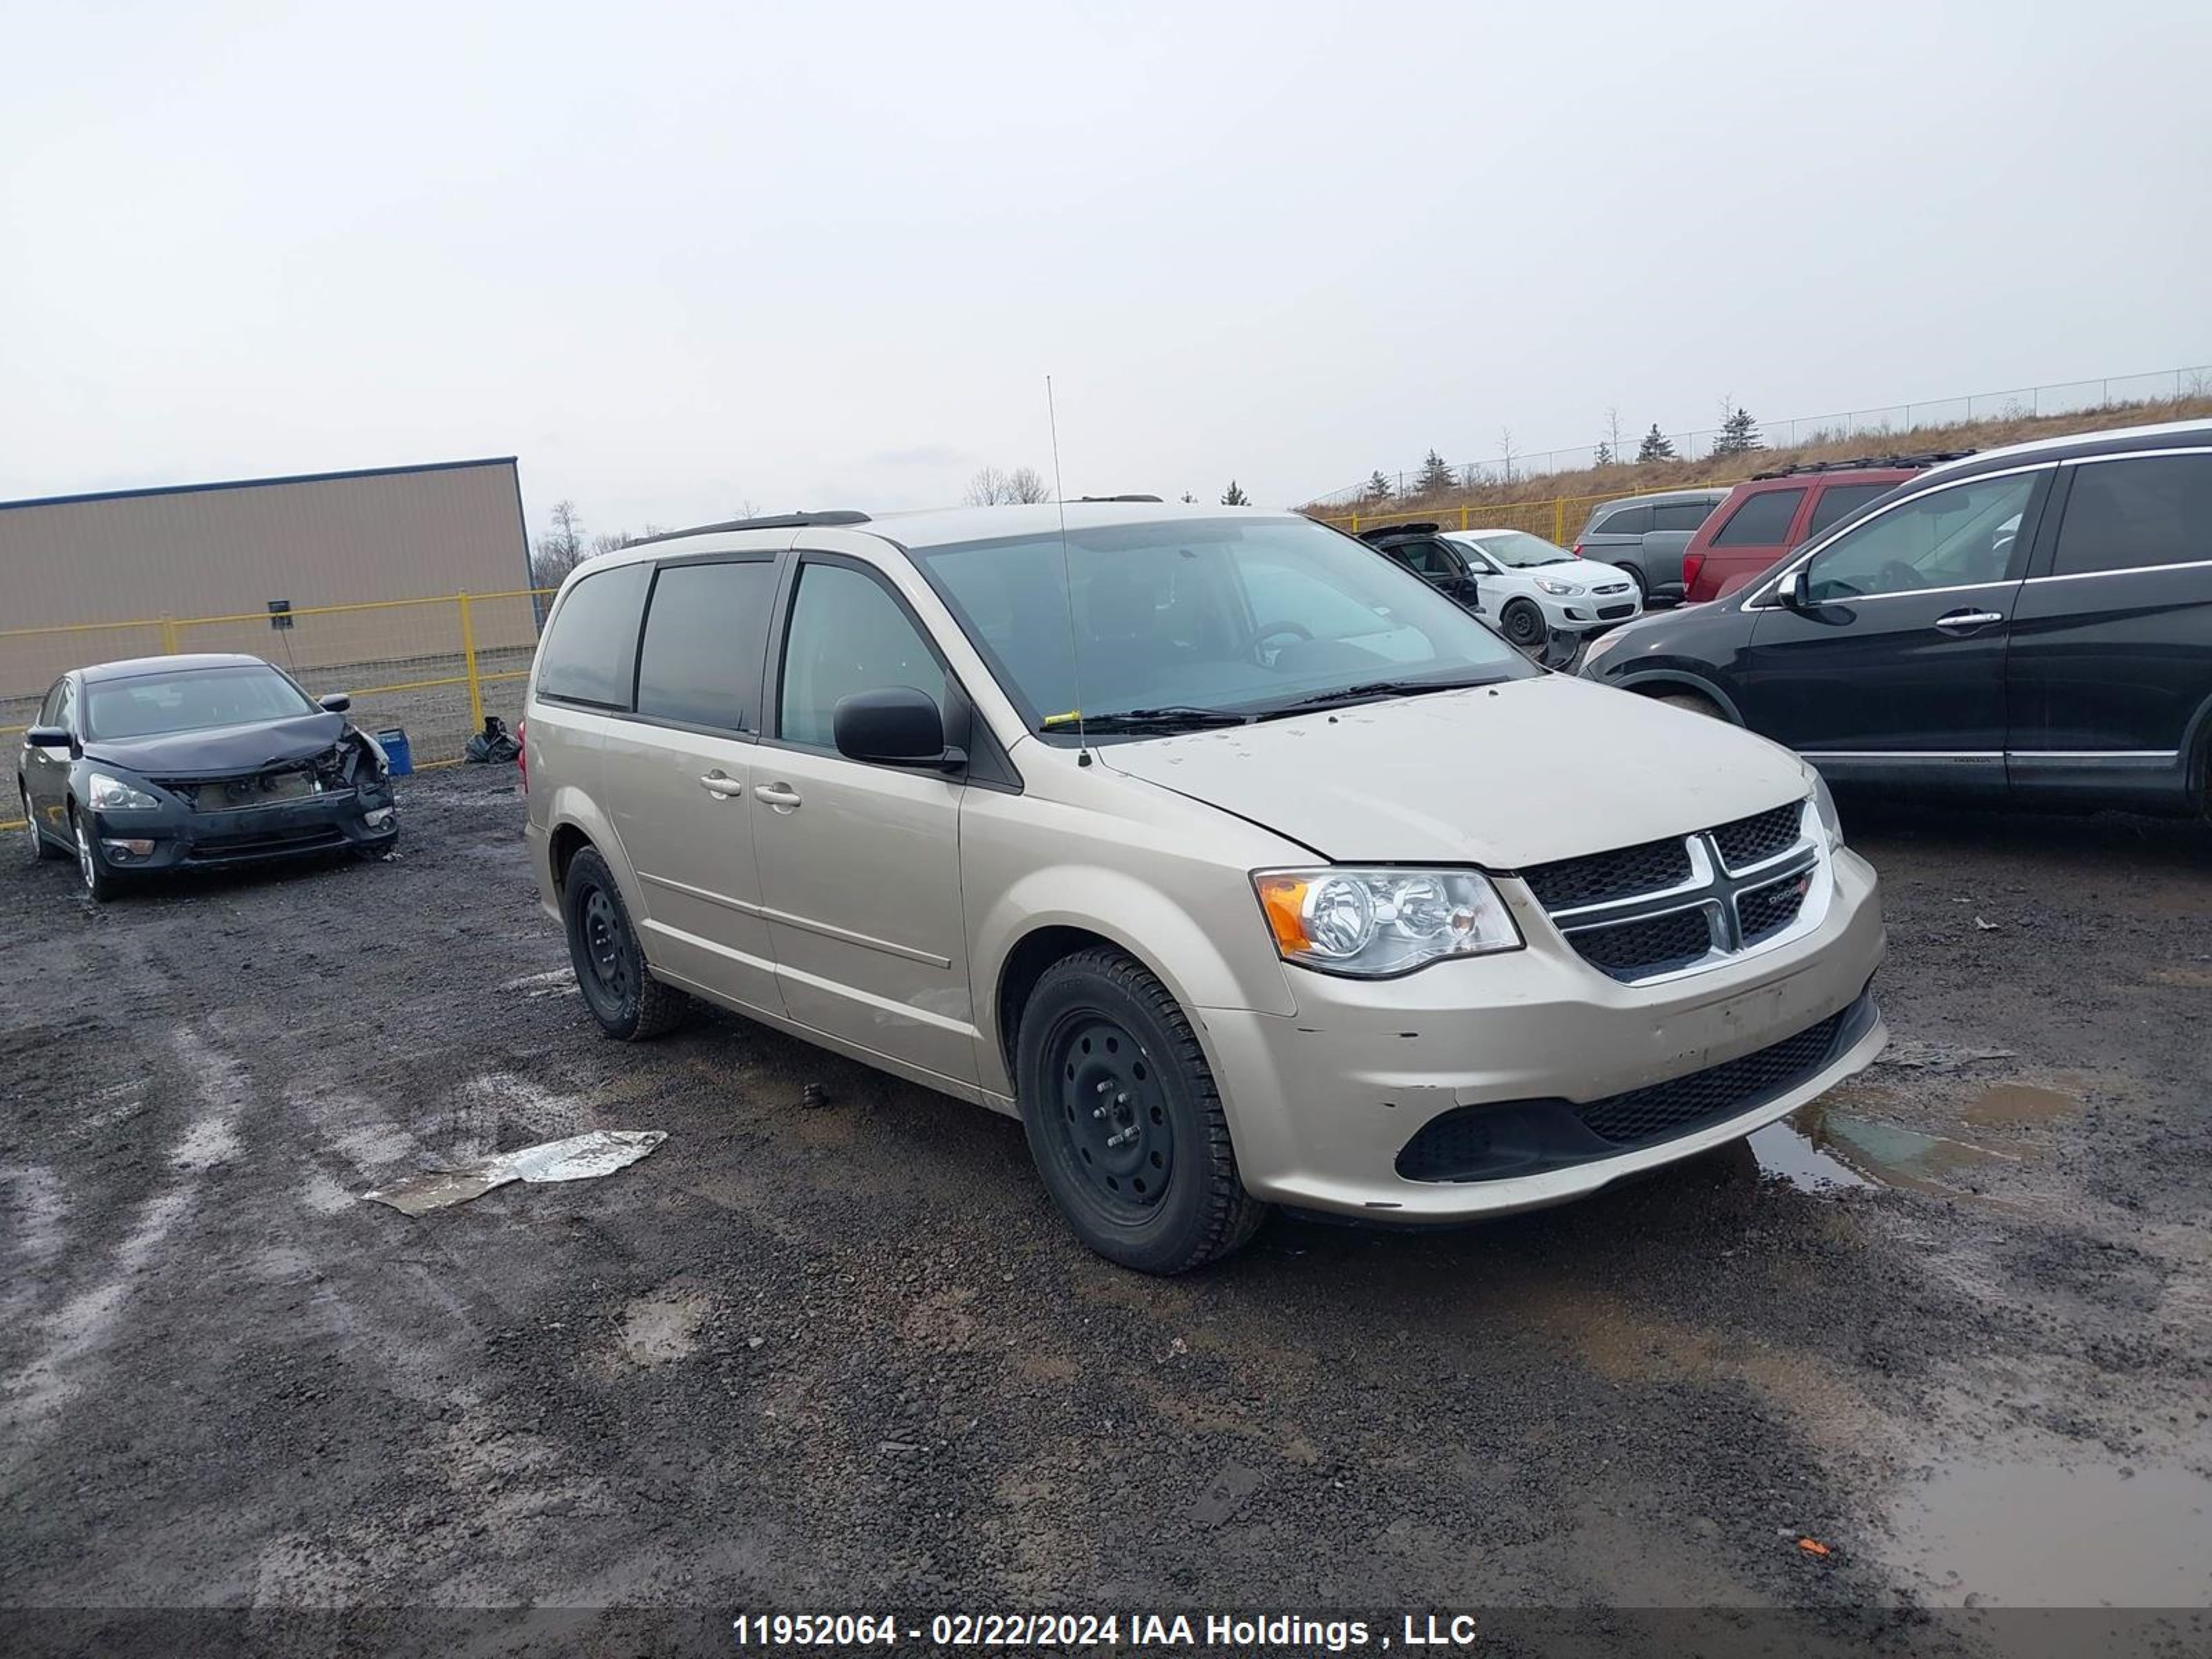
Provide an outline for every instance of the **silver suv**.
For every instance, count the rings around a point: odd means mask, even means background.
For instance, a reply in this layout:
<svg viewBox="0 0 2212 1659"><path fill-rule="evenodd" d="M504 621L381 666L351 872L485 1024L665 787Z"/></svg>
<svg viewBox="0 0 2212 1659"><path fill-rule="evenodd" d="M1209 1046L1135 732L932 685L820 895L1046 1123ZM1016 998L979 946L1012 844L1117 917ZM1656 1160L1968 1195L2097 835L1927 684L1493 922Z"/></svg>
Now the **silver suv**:
<svg viewBox="0 0 2212 1659"><path fill-rule="evenodd" d="M898 516L816 514L684 532L588 562L562 585L532 670L525 726L530 849L547 911L563 924L586 1006L611 1036L653 1036L696 996L931 1088L1020 1117L1042 1179L1085 1243L1135 1269L1176 1273L1242 1244L1271 1202L1377 1220L1431 1224L1551 1204L1746 1134L1870 1063L1885 1039L1869 984L1884 950L1874 871L1846 848L1819 778L1785 750L1729 726L1534 667L1469 613L1356 540L1295 515L1123 502L985 508Z"/></svg>
<svg viewBox="0 0 2212 1659"><path fill-rule="evenodd" d="M1625 571L1635 583L1641 601L1663 590L1680 590L1683 584L1683 554L1699 527L1730 494L1732 486L1686 489L1618 498L1598 506L1571 549L1576 556L1602 562Z"/></svg>

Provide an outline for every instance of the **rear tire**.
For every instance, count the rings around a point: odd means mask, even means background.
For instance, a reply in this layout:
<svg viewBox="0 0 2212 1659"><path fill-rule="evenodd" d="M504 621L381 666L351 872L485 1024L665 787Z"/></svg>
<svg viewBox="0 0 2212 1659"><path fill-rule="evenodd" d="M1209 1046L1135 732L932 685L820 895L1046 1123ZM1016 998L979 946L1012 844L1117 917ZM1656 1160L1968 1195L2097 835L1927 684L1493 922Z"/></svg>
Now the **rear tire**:
<svg viewBox="0 0 2212 1659"><path fill-rule="evenodd" d="M587 1007L606 1036L622 1041L640 1041L657 1036L681 1024L689 1011L690 998L652 977L619 890L604 859L594 848L585 848L570 860L562 884L562 908L573 968Z"/></svg>
<svg viewBox="0 0 2212 1659"><path fill-rule="evenodd" d="M1509 642L1523 650L1540 646L1547 637L1547 627L1541 610L1533 602L1522 598L1508 602L1500 616L1501 627Z"/></svg>
<svg viewBox="0 0 2212 1659"><path fill-rule="evenodd" d="M1648 603L1650 591L1649 585L1644 573L1639 567L1631 564L1619 564L1619 568L1627 575L1636 588L1638 609L1640 612Z"/></svg>
<svg viewBox="0 0 2212 1659"><path fill-rule="evenodd" d="M1016 1038L1018 1085L1026 1138L1042 1179L1075 1233L1092 1251L1133 1270L1164 1276L1188 1271L1241 1248L1263 1221L1267 1206L1244 1191L1221 1100L1192 1027L1173 997L1152 974L1122 952L1102 946L1069 956L1046 970L1023 1010Z"/></svg>

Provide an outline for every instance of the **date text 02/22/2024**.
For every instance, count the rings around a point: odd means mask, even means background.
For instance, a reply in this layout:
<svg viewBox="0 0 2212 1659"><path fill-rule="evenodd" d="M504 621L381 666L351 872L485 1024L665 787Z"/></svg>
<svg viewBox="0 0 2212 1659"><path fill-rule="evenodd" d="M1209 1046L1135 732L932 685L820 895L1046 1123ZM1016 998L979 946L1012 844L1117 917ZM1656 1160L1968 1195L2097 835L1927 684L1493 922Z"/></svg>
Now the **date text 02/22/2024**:
<svg viewBox="0 0 2212 1659"><path fill-rule="evenodd" d="M933 1648L1077 1648L1119 1645L1125 1640L1138 1646L1194 1650L1301 1648L1334 1653L1396 1647L1414 1650L1470 1648L1478 1639L1478 1623L1468 1613L1402 1613L1395 1633L1376 1621L1337 1616L1133 1612L1102 1613L936 1613L919 1617L890 1613L748 1613L732 1620L736 1646L745 1649L897 1646L926 1642Z"/></svg>

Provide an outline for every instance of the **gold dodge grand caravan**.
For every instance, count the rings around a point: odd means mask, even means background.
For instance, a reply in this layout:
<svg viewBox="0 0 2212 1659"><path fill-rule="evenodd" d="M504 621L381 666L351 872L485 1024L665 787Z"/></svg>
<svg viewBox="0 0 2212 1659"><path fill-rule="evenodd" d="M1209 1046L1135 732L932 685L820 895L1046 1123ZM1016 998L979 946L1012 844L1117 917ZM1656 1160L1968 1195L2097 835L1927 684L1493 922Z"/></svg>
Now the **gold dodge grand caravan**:
<svg viewBox="0 0 2212 1659"><path fill-rule="evenodd" d="M1744 1135L1869 1064L1886 1040L1869 985L1885 948L1874 871L1846 848L1819 776L1781 747L1723 723L1534 667L1469 613L1365 544L1302 517L1123 501L902 514L825 513L753 520L657 538L581 566L556 598L531 677L525 732L530 848L546 909L563 924L586 1004L611 1036L651 1037L698 997L898 1075L1021 1118L1041 1177L1086 1244L1129 1267L1174 1273L1240 1246L1272 1203L1377 1220L1431 1224L1552 1204Z"/></svg>

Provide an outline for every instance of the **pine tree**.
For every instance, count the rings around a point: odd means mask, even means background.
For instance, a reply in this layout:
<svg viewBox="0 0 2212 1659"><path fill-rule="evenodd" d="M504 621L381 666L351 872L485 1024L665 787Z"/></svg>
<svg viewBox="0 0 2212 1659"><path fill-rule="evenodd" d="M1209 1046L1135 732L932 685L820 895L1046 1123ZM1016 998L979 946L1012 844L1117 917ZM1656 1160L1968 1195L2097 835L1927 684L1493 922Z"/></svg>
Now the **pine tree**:
<svg viewBox="0 0 2212 1659"><path fill-rule="evenodd" d="M1610 442L1601 441L1595 447L1593 457L1593 466L1604 467L1613 464L1614 457Z"/></svg>
<svg viewBox="0 0 2212 1659"><path fill-rule="evenodd" d="M1427 453L1415 483L1414 495L1419 498L1441 494L1452 489L1456 482L1452 468L1433 447Z"/></svg>
<svg viewBox="0 0 2212 1659"><path fill-rule="evenodd" d="M1242 506L1249 505L1249 499L1233 478L1221 498L1221 504L1230 506Z"/></svg>
<svg viewBox="0 0 2212 1659"><path fill-rule="evenodd" d="M1764 447L1763 440L1754 420L1742 406L1739 405L1724 421L1721 435L1713 445L1711 453L1715 455L1731 455L1749 453Z"/></svg>
<svg viewBox="0 0 2212 1659"><path fill-rule="evenodd" d="M1379 504L1390 499L1394 493L1394 487L1390 479L1378 469L1372 473L1365 487L1364 499L1368 503Z"/></svg>
<svg viewBox="0 0 2212 1659"><path fill-rule="evenodd" d="M1676 452L1669 438L1662 433L1655 422L1640 443L1636 458L1638 464L1676 459Z"/></svg>

